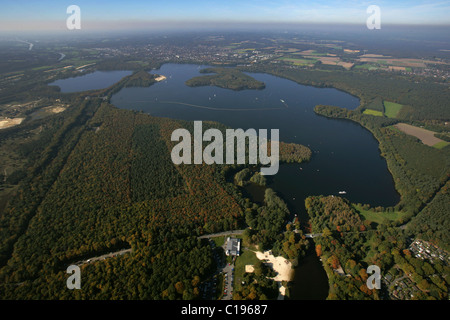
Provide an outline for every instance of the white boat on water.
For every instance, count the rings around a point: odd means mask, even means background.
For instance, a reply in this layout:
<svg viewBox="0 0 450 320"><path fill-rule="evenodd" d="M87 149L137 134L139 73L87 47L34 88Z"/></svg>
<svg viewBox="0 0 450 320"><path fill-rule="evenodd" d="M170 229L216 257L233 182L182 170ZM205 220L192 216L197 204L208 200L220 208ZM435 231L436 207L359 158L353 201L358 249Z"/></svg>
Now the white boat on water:
<svg viewBox="0 0 450 320"><path fill-rule="evenodd" d="M285 101L281 99L279 100L283 103L285 103Z"/></svg>
<svg viewBox="0 0 450 320"><path fill-rule="evenodd" d="M339 194L346 194L346 191L339 191Z"/></svg>

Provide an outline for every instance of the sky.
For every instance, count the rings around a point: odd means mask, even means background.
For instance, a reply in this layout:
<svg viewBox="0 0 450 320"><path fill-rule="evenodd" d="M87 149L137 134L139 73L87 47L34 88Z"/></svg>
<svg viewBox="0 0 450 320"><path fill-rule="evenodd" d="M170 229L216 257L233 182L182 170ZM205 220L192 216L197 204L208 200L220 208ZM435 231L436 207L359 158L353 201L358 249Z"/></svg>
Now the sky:
<svg viewBox="0 0 450 320"><path fill-rule="evenodd" d="M206 27L218 23L238 24L247 23L306 23L339 24L345 23L365 25L368 17L367 8L371 5L379 5L381 12L381 23L390 24L429 25L450 25L450 0L437 1L417 0L373 0L369 1L345 0L186 0L127 0L69 0L0 0L0 31L29 30L61 30L66 29L66 20L71 15L66 12L68 6L73 5L79 6L81 11L81 28L93 30L156 27L181 27L185 25L202 25Z"/></svg>

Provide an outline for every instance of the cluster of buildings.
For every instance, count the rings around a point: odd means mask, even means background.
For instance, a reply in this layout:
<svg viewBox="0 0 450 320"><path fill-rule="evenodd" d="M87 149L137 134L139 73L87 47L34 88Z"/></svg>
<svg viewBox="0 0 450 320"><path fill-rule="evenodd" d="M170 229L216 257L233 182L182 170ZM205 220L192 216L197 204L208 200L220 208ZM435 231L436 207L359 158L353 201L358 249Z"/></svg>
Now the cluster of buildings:
<svg viewBox="0 0 450 320"><path fill-rule="evenodd" d="M438 260L447 265L449 264L450 258L449 254L444 250L429 242L422 240L415 240L409 247L410 252L417 258L429 260L433 263Z"/></svg>
<svg viewBox="0 0 450 320"><path fill-rule="evenodd" d="M387 287L392 289L388 290L390 299L397 300L410 300L414 298L414 296L418 294L420 290L406 275L400 278L396 278L388 273L383 278L384 283Z"/></svg>

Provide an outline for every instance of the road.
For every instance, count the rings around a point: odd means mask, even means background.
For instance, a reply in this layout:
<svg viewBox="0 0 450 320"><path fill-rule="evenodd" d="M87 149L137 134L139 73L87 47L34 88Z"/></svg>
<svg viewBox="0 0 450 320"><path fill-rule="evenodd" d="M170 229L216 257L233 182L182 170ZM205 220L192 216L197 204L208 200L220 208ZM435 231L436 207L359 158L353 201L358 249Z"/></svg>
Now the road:
<svg viewBox="0 0 450 320"><path fill-rule="evenodd" d="M208 239L210 238L223 236L230 235L241 235L246 230L230 230L232 231L227 231L218 233L205 235L198 237L200 239Z"/></svg>
<svg viewBox="0 0 450 320"><path fill-rule="evenodd" d="M308 238L313 238L318 237L323 235L323 233L319 233L315 234L305 234L305 237Z"/></svg>
<svg viewBox="0 0 450 320"><path fill-rule="evenodd" d="M78 266L81 266L85 264L92 263L96 261L103 260L117 256L123 255L124 254L129 253L133 250L131 248L129 249L124 249L114 252L110 252L110 253L95 257L90 258L86 260L79 261L75 263L74 264Z"/></svg>

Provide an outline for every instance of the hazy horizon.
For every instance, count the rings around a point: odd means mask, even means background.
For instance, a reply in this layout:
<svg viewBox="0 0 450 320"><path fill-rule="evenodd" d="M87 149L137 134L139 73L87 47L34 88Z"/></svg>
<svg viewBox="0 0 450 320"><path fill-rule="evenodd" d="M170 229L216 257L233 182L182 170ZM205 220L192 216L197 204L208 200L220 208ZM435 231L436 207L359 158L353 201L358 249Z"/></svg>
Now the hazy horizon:
<svg viewBox="0 0 450 320"><path fill-rule="evenodd" d="M372 2L347 0L343 1L331 0L324 0L312 2L283 0L267 1L248 0L244 1L229 0L225 2L198 0L185 1L177 0L162 2L158 1L140 1L128 2L103 0L91 2L85 0L71 1L59 1L45 0L37 2L30 2L22 0L4 0L0 14L0 31L67 31L66 20L70 15L66 11L70 5L78 5L81 11L81 29L88 31L125 30L141 30L145 28L160 30L174 30L178 28L201 29L218 27L239 28L262 25L275 26L286 24L340 25L344 24L366 26L366 20L370 15L366 9L372 4L380 7L382 25L450 26L450 1L433 1L415 0L409 1L401 0L394 3L387 1Z"/></svg>

